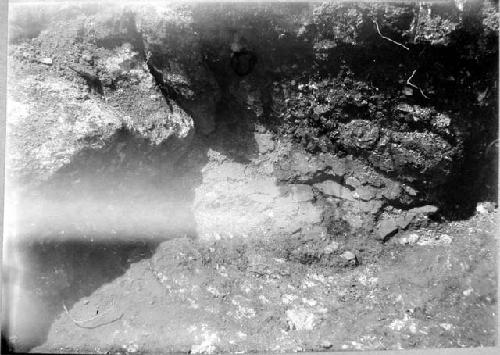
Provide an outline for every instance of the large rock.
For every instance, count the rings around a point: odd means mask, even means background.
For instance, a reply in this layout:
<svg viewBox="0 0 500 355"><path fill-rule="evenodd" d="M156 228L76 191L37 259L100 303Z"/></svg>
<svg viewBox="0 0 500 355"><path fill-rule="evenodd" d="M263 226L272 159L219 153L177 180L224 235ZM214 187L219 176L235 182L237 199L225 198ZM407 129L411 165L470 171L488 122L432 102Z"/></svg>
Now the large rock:
<svg viewBox="0 0 500 355"><path fill-rule="evenodd" d="M257 238L283 234L290 234L298 230L316 225L321 222L322 209L312 201L314 197L311 186L302 184L278 185L275 178L256 174L255 168L245 169L246 165L224 161L220 163L211 160L203 172L203 183L196 190L194 202L194 214L198 235L203 239L211 240L221 238L245 237Z"/></svg>

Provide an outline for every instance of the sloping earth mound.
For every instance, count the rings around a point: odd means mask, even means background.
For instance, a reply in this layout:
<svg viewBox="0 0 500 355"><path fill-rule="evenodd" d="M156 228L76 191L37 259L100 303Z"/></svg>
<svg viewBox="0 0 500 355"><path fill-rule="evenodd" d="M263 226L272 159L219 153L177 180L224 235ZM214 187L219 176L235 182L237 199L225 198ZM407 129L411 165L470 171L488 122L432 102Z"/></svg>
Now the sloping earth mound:
<svg viewBox="0 0 500 355"><path fill-rule="evenodd" d="M358 350L493 346L496 340L497 309L496 248L497 212L476 215L468 221L437 224L394 239L392 243L382 248L376 243L367 244L361 236L348 235L320 240L286 236L272 240L248 241L240 240L205 243L184 239L176 239L162 243L152 258L133 263L124 274L63 311L62 306L45 343L33 351L97 353L171 352L212 353L216 352Z"/></svg>

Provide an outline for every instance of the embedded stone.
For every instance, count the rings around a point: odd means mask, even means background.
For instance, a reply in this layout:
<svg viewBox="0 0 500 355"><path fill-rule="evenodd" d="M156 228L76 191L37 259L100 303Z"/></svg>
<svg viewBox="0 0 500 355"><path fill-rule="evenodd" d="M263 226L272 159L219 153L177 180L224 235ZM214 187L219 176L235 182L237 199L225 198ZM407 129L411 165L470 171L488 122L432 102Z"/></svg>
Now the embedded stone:
<svg viewBox="0 0 500 355"><path fill-rule="evenodd" d="M427 205L423 206L415 208L409 210L409 212L417 215L421 214L425 214L426 215L435 213L438 211L438 207L437 207L433 205Z"/></svg>
<svg viewBox="0 0 500 355"><path fill-rule="evenodd" d="M293 184L295 185L290 185L291 195L294 200L298 202L305 202L310 201L314 198L314 194L313 193L312 188L310 185L302 184Z"/></svg>
<svg viewBox="0 0 500 355"><path fill-rule="evenodd" d="M397 221L393 219L388 219L380 221L379 223L375 233L376 238L383 241L385 240L397 232L399 227Z"/></svg>
<svg viewBox="0 0 500 355"><path fill-rule="evenodd" d="M353 193L349 189L338 183L330 180L329 180L316 184L313 186L320 190L323 194L340 198L353 201L354 199Z"/></svg>

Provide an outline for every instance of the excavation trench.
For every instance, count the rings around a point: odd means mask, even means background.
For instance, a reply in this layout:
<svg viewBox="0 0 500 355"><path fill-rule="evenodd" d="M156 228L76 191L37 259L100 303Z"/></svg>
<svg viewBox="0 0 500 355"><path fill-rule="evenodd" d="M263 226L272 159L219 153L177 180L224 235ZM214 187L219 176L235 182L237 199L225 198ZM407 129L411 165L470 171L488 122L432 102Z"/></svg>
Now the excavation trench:
<svg viewBox="0 0 500 355"><path fill-rule="evenodd" d="M219 103L216 131L208 137L200 133L183 141L174 137L157 146L125 128L117 131L101 149L85 149L75 156L69 164L58 171L48 180L34 188L12 191L15 208L10 209L12 237L7 245L6 274L9 293L7 297L8 323L5 335L10 339L11 347L17 351L25 351L44 343L52 322L66 312L77 301L89 296L99 288L124 274L131 264L151 257L160 243L175 238L198 239L197 227L193 211L195 190L202 182L201 172L207 161L207 152L211 146L237 161L248 162L250 157L255 156L255 144L249 134L250 115L234 116L235 109L229 109L227 104Z"/></svg>
<svg viewBox="0 0 500 355"><path fill-rule="evenodd" d="M182 261L181 271L171 277L195 276L194 269L208 266L198 283L220 281L220 290L227 286L218 275L222 264L268 290L275 298L263 320L277 327L269 336L294 330L277 316L285 314L280 293L253 275L280 275L284 290L287 282L300 284L314 267L335 277L336 270L350 270L389 257L390 249L374 238L380 221L407 217L410 208L440 209L435 218L461 219L472 216L477 202L497 200L497 81L497 34L474 11L463 27L455 10L448 13L439 8L385 7L298 4L278 6L195 6L158 10L152 9L74 9L40 32L17 35L11 53L13 110L10 137L21 173L28 172L15 188L9 190L8 241L4 253L8 324L2 324L5 338L16 351L27 351L45 343L52 326L68 324L81 329L73 310L109 284L118 292L151 283L165 300L164 278L180 252L203 255ZM408 29L420 20L423 30L450 44L410 37ZM196 242L226 239L235 243L217 255ZM99 79L100 90L87 90L88 83L68 63L76 64ZM141 280L125 280L129 270L155 259L157 271L142 270ZM434 222L423 218L420 224L391 227L388 236ZM434 21L449 20L451 33L436 33ZM94 307L88 319L107 312L108 304L89 304ZM22 187L41 175L48 178L34 187ZM427 20L413 17L423 12L434 15ZM338 328L332 317L324 329ZM410 72L417 88L406 85ZM330 316L342 316L332 304ZM61 158L68 159L60 168L53 168ZM60 28L69 27L67 36L60 36ZM417 94L422 87L429 96ZM271 272L258 268L265 263ZM207 316L207 323L218 317Z"/></svg>

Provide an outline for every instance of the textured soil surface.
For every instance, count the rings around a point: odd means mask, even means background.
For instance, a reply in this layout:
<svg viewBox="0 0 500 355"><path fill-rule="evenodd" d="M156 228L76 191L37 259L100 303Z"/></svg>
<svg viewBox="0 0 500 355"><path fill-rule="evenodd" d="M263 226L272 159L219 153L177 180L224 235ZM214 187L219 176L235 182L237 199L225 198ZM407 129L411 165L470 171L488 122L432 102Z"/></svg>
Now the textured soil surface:
<svg viewBox="0 0 500 355"><path fill-rule="evenodd" d="M225 241L205 243L184 238L162 242L152 257L147 246L129 248L121 270L111 270L119 264L115 247L100 245L82 247L73 260L58 260L53 250L46 249L45 257L31 262L38 283L34 297L43 301L54 322L43 329L46 342L32 350L43 352L122 353L168 351L192 352L293 351L359 349L393 349L494 346L496 341L497 307L496 242L498 215L494 213L476 215L469 220L434 225L399 236L383 247L368 244L359 236L327 238L319 240L289 237L272 241L258 240ZM73 288L64 300L49 293L65 282L83 284ZM60 268L75 277L75 281L54 277ZM88 280L102 285L90 294L85 294ZM122 274L112 280L108 280L113 271Z"/></svg>

